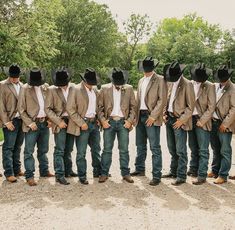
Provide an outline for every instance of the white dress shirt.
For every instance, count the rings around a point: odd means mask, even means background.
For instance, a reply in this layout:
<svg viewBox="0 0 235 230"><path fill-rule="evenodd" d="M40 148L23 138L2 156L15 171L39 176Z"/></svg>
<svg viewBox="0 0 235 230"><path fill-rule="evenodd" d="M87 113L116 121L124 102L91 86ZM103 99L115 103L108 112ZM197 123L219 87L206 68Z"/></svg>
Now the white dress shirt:
<svg viewBox="0 0 235 230"><path fill-rule="evenodd" d="M195 98L197 101L198 97L198 93L201 85L201 83L197 82L192 80L192 82L194 89ZM196 106L195 107L193 113L193 115L198 115L198 112Z"/></svg>
<svg viewBox="0 0 235 230"><path fill-rule="evenodd" d="M89 89L85 86L88 96L89 100L88 107L87 111L85 115L86 118L94 118L96 115L96 95L93 89L89 90L91 89Z"/></svg>
<svg viewBox="0 0 235 230"><path fill-rule="evenodd" d="M224 92L223 93L224 87L223 85L221 88L219 83L218 83L215 84L216 96L216 103L219 101L222 96ZM217 116L216 112L213 113L213 118L218 119L219 119L218 114Z"/></svg>
<svg viewBox="0 0 235 230"><path fill-rule="evenodd" d="M63 88L61 88L63 94L66 102L67 102L69 91L70 85L69 84L67 88L66 89L66 90ZM68 115L67 111L66 113L65 111L62 115L63 117L67 117Z"/></svg>
<svg viewBox="0 0 235 230"><path fill-rule="evenodd" d="M172 88L171 94L168 107L168 112L174 113L172 112L174 112L173 109L173 103L175 99L175 95L180 81L181 80L181 76L178 80L179 81L174 82Z"/></svg>
<svg viewBox="0 0 235 230"><path fill-rule="evenodd" d="M44 99L40 85L38 88L38 86L34 86L34 87L38 101L39 105L40 110L39 108L39 114L38 112L37 118L42 118L46 117L46 114L44 108Z"/></svg>
<svg viewBox="0 0 235 230"><path fill-rule="evenodd" d="M140 102L140 110L148 110L147 106L146 105L145 100L146 90L149 83L153 75L153 73L151 76L147 77L145 76L140 87L140 97L141 95Z"/></svg>
<svg viewBox="0 0 235 230"><path fill-rule="evenodd" d="M16 84L12 83L16 91L17 95L18 96L19 96L20 90L21 88L19 83ZM16 118L20 117L19 112L17 112L15 116L15 118Z"/></svg>
<svg viewBox="0 0 235 230"><path fill-rule="evenodd" d="M124 116L121 110L121 89L117 90L114 85L113 87L113 100L114 104L113 105L113 109L110 116L113 116L124 117Z"/></svg>

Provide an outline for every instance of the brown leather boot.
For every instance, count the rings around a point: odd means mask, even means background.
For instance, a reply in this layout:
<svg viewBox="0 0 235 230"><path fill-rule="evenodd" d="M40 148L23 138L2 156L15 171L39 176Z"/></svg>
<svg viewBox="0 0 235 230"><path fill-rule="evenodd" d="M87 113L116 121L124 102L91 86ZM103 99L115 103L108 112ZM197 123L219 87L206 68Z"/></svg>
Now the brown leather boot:
<svg viewBox="0 0 235 230"><path fill-rule="evenodd" d="M46 177L44 178L49 177L54 177L54 174L53 174L48 171L49 172L45 175L40 175L40 177Z"/></svg>
<svg viewBox="0 0 235 230"><path fill-rule="evenodd" d="M17 178L14 176L10 176L5 178L7 179L6 180L11 183L17 182Z"/></svg>
<svg viewBox="0 0 235 230"><path fill-rule="evenodd" d="M214 182L214 184L222 184L227 182L227 180L221 177L218 177Z"/></svg>
<svg viewBox="0 0 235 230"><path fill-rule="evenodd" d="M27 180L28 185L31 186L36 186L37 184L37 182L33 179L35 178L31 178Z"/></svg>
<svg viewBox="0 0 235 230"><path fill-rule="evenodd" d="M127 181L129 183L134 183L134 181L130 175L127 175L123 177L123 180Z"/></svg>
<svg viewBox="0 0 235 230"><path fill-rule="evenodd" d="M18 178L22 176L24 176L24 172L23 172L20 170L18 174L14 175Z"/></svg>
<svg viewBox="0 0 235 230"><path fill-rule="evenodd" d="M106 182L107 178L108 180L108 176L100 176L99 179L100 180L97 182L102 183Z"/></svg>
<svg viewBox="0 0 235 230"><path fill-rule="evenodd" d="M207 175L208 178L217 178L219 176L213 173L214 172L209 172Z"/></svg>
<svg viewBox="0 0 235 230"><path fill-rule="evenodd" d="M229 179L234 180L235 180L235 176L229 176Z"/></svg>

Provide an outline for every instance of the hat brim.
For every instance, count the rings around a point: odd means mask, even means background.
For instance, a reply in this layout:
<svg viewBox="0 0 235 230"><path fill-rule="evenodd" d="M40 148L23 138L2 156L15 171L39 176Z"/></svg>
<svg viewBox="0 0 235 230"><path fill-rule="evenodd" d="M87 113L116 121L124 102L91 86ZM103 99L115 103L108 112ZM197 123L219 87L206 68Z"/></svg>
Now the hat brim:
<svg viewBox="0 0 235 230"><path fill-rule="evenodd" d="M52 80L54 85L58 87L62 87L68 85L71 79L71 77L68 78L64 81L56 79L56 75L52 75Z"/></svg>
<svg viewBox="0 0 235 230"><path fill-rule="evenodd" d="M45 82L45 80L37 81L30 81L29 79L28 84L31 86L40 86L44 84Z"/></svg>
<svg viewBox="0 0 235 230"><path fill-rule="evenodd" d="M93 86L98 85L98 81L97 78L98 80L98 75L96 75L96 79L90 80L86 80L84 76L86 74L84 73L80 73L79 75L82 81L84 81L86 84L91 85Z"/></svg>
<svg viewBox="0 0 235 230"><path fill-rule="evenodd" d="M127 83L129 78L129 76L128 71L124 70L122 70L122 71L124 78L122 79L114 79L112 76L112 70L108 73L108 77L113 84L118 86L119 85L123 85Z"/></svg>
<svg viewBox="0 0 235 230"><path fill-rule="evenodd" d="M180 73L176 75L172 76L171 74L170 76L169 69L169 68L171 64L166 64L168 65L165 65L163 70L164 78L166 81L171 82L176 82L182 75L186 67L186 65L184 64L182 64L178 65L180 66Z"/></svg>
<svg viewBox="0 0 235 230"><path fill-rule="evenodd" d="M212 73L212 70L208 68L206 68L206 75L208 75L204 78L200 76L199 77L196 73L197 68L195 67L194 67L190 69L190 73L192 80L199 82L205 82L209 77Z"/></svg>
<svg viewBox="0 0 235 230"><path fill-rule="evenodd" d="M146 69L144 69L143 64L143 60L139 60L137 64L138 70L141 72L146 72ZM151 67L148 69L149 71L150 72L154 70L159 64L160 62L156 60L158 59L153 59L154 63L153 67Z"/></svg>
<svg viewBox="0 0 235 230"><path fill-rule="evenodd" d="M219 78L218 74L218 70L216 70L213 76L215 80L221 82L225 82L230 79L234 71L233 69L228 69L228 76L220 78Z"/></svg>

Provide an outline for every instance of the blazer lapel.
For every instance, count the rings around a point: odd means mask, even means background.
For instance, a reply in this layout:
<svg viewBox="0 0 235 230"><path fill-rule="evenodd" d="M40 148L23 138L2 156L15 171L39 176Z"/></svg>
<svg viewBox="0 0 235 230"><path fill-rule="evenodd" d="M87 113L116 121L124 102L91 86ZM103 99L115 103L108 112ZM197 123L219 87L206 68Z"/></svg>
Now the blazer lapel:
<svg viewBox="0 0 235 230"><path fill-rule="evenodd" d="M199 90L197 95L195 95L196 100L200 97L203 91L204 87L204 83L203 82L200 86Z"/></svg>
<svg viewBox="0 0 235 230"><path fill-rule="evenodd" d="M57 93L60 98L63 102L65 105L66 103L66 101L61 88L58 87L56 90Z"/></svg>
<svg viewBox="0 0 235 230"><path fill-rule="evenodd" d="M81 88L83 96L83 97L85 100L87 108L88 108L89 100L89 98L84 84L82 82L81 85L82 83Z"/></svg>
<svg viewBox="0 0 235 230"><path fill-rule="evenodd" d="M112 108L114 103L113 98L113 86L111 83L111 87L109 89L109 95L111 102L111 103Z"/></svg>
<svg viewBox="0 0 235 230"><path fill-rule="evenodd" d="M180 81L176 90L175 96L174 97L174 101L172 102L174 102L178 95L180 90L181 90L182 84L183 86L184 82L183 76L180 80Z"/></svg>
<svg viewBox="0 0 235 230"><path fill-rule="evenodd" d="M223 97L225 94L226 96L226 93L228 90L230 86L231 82L229 81L225 86L222 92L222 94L220 98L219 99L216 104L218 105L218 104Z"/></svg>
<svg viewBox="0 0 235 230"><path fill-rule="evenodd" d="M35 91L34 87L30 86L31 87L30 90L30 92L31 90L30 95L32 95L32 97L37 104L39 105L38 99Z"/></svg>
<svg viewBox="0 0 235 230"><path fill-rule="evenodd" d="M145 99L147 95L152 85L152 84L156 79L156 75L154 74L150 80L147 86L145 94Z"/></svg>
<svg viewBox="0 0 235 230"><path fill-rule="evenodd" d="M17 93L13 85L9 80L8 82L8 86L9 88L12 92L17 99L18 97Z"/></svg>

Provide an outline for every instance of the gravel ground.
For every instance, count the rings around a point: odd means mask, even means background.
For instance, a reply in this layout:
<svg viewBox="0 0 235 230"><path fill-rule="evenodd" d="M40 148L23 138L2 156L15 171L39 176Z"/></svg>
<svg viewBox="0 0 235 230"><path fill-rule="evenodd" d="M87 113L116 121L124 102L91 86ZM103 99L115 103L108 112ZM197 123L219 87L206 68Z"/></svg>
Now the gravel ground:
<svg viewBox="0 0 235 230"><path fill-rule="evenodd" d="M224 229L235 229L235 181L230 181L226 184L219 186L213 184L213 180L209 179L205 185L201 186L194 186L191 184L192 178L188 178L187 183L178 187L171 186L171 179L163 179L159 186L153 187L148 185L151 175L151 156L150 151L146 162L147 168L147 173L146 177L140 178L136 178L134 184L129 184L122 181L119 168L119 159L116 144L113 154L113 162L110 173L113 175L105 184L99 184L97 179L92 179L92 173L90 152L87 153L89 186L84 186L78 183L76 178L69 179L72 185L68 186L63 186L55 183L54 178L47 179L38 179L38 169L37 168L36 177L39 181L39 185L35 187L30 187L25 184L24 178L20 178L19 183L11 184L5 181L4 177L0 178L0 230L21 229L107 229ZM167 172L169 168L169 163L170 157L167 150L165 135L165 129L163 126L161 134L161 138L163 157L163 172ZM130 132L130 153L131 159L130 166L133 170L135 155L135 131ZM52 166L53 139L51 137L50 146L50 151L48 155L50 162L51 171L53 171ZM231 172L235 174L235 160L233 160L233 164ZM233 138L233 149L235 149L235 138ZM75 158L75 150L72 157Z"/></svg>

